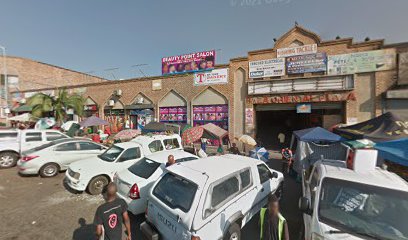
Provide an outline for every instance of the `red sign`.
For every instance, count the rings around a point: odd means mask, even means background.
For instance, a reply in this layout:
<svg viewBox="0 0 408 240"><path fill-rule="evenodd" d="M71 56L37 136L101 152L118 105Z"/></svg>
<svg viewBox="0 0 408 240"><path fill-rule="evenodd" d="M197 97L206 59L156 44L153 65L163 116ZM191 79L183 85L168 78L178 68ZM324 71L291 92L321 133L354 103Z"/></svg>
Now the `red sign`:
<svg viewBox="0 0 408 240"><path fill-rule="evenodd" d="M356 99L354 92L349 93L331 93L333 94L326 93L316 94L294 95L287 95L256 97L247 97L247 104L259 104L282 103L290 103L313 102L328 102L351 101L355 101Z"/></svg>

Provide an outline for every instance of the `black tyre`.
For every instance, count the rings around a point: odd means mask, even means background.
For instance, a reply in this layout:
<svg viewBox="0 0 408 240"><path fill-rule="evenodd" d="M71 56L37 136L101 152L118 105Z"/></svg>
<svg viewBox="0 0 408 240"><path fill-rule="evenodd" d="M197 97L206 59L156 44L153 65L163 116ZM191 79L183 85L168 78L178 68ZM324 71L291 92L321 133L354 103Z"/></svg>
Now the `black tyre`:
<svg viewBox="0 0 408 240"><path fill-rule="evenodd" d="M10 168L15 166L16 165L19 158L19 156L17 153L13 152L4 152L0 153L0 168Z"/></svg>
<svg viewBox="0 0 408 240"><path fill-rule="evenodd" d="M105 176L97 176L91 180L87 188L88 192L92 195L96 195L101 194L104 188L108 185L109 181Z"/></svg>
<svg viewBox="0 0 408 240"><path fill-rule="evenodd" d="M41 167L41 168L39 172L40 176L46 178L53 177L57 175L59 171L59 166L57 164L53 163L48 163Z"/></svg>
<svg viewBox="0 0 408 240"><path fill-rule="evenodd" d="M229 228L225 236L224 235L224 240L241 240L241 230L240 226L236 223L233 223Z"/></svg>

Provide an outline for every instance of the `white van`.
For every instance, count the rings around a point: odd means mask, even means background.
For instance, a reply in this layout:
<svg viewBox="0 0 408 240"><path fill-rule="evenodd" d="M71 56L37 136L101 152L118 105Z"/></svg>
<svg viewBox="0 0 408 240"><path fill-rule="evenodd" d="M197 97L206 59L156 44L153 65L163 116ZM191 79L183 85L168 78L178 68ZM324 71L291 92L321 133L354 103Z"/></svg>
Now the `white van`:
<svg viewBox="0 0 408 240"><path fill-rule="evenodd" d="M241 239L241 229L267 202L268 195L277 191L283 181L283 175L270 169L264 162L243 156L233 155L222 155L187 162L179 163L168 168L159 181L153 186L148 203L146 222L141 224L141 231L146 239L178 240L190 240Z"/></svg>
<svg viewBox="0 0 408 240"><path fill-rule="evenodd" d="M355 158L353 167L347 168L346 162L334 160L323 160L316 162L309 175L304 175L303 188L303 195L299 202L299 207L303 213L304 225L304 239L381 239L408 240L408 183L395 174L379 168L375 167L376 159L376 153L372 159L366 157L362 158ZM360 150L364 151L376 151L374 150Z"/></svg>

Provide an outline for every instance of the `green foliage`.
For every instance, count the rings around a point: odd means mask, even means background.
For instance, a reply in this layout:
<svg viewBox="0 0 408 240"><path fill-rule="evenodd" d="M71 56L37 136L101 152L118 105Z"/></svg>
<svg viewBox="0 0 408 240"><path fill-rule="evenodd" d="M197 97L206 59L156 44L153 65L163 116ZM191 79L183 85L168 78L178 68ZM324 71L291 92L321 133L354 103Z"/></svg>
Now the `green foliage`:
<svg viewBox="0 0 408 240"><path fill-rule="evenodd" d="M32 107L32 115L39 118L43 117L50 112L53 112L54 118L55 116L56 121L60 123L65 120L66 114L66 109L73 109L76 115L83 116L83 110L84 100L81 96L77 94L69 95L66 89L59 89L57 96L51 96L42 93L38 93L34 95L28 99L27 104Z"/></svg>

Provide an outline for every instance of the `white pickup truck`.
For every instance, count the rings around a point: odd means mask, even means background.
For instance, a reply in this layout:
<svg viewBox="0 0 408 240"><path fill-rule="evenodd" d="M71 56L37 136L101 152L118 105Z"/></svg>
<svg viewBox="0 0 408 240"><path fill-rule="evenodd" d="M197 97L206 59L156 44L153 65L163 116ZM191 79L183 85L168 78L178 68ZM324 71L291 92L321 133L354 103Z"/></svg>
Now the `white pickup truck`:
<svg viewBox="0 0 408 240"><path fill-rule="evenodd" d="M23 151L37 147L48 142L56 140L70 137L56 130L40 130L28 129L26 130L0 130L0 168L9 168L15 166L20 156Z"/></svg>
<svg viewBox="0 0 408 240"><path fill-rule="evenodd" d="M304 226L303 239L311 240L336 239L349 239L353 240L372 239L383 239L404 240L408 239L408 183L395 174L376 167L376 153L370 158L368 152L363 152L364 157L358 159L356 151L353 167L347 165L345 161L331 160L322 160L315 163L310 173L304 175L303 188L303 196L299 201L299 207L303 214ZM364 151L377 151L375 150L360 150Z"/></svg>
<svg viewBox="0 0 408 240"><path fill-rule="evenodd" d="M238 155L225 155L205 158L186 162L178 163L167 168L160 179L152 188L148 202L147 217L146 221L139 226L145 239L178 240L216 240L220 239L241 240L241 229L267 203L268 195L279 190L283 180L283 174L272 170L262 161Z"/></svg>

